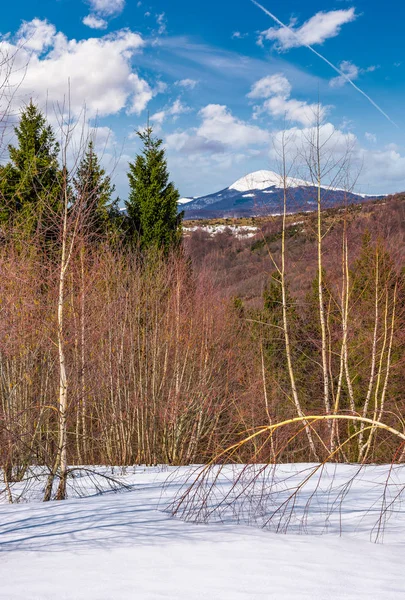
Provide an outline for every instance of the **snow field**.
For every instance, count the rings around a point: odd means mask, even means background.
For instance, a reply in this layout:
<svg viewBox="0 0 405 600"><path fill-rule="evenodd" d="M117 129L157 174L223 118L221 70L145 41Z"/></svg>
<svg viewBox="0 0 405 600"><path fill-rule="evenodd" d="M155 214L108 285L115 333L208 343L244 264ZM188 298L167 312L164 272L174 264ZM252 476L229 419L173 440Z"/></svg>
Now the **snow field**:
<svg viewBox="0 0 405 600"><path fill-rule="evenodd" d="M174 518L165 509L182 487L190 473L190 469L130 468L121 479L130 489L119 493L96 494L94 478L87 475L73 479L68 501L43 504L40 500L44 479L34 482L29 491L30 503L0 504L0 598L7 600L160 600L241 600L274 599L333 600L350 599L387 600L405 598L405 510L399 501L394 505L385 528L384 544L370 543L370 530L375 522L384 483L387 479L388 467L367 467L353 480L341 510L330 515L329 524L325 529L325 509L331 507L331 481L336 489L342 488L357 471L357 467L329 465L320 483L312 482L308 494L317 492L304 530L293 525L293 533L277 534L237 520L237 512L230 508L221 513L222 521L215 517L208 523L193 523ZM277 470L277 490L284 494L302 478L300 472L310 467L302 465L281 465ZM405 467L397 467L388 481L390 498L394 498L405 479ZM232 469L227 467L218 478L219 498L230 489ZM96 468L114 476L110 469Z"/></svg>

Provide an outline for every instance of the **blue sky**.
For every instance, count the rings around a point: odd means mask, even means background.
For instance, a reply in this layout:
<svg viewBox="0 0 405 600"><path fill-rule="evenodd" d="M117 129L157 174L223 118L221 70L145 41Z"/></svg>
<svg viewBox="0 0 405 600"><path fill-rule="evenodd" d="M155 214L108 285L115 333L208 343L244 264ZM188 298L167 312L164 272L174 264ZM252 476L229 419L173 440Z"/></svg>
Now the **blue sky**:
<svg viewBox="0 0 405 600"><path fill-rule="evenodd" d="M373 0L323 2L317 0L276 3L271 0L262 0L263 7L291 28L287 31L249 0L189 2L182 0L87 0L42 0L39 4L20 0L2 10L0 50L13 54L12 50L18 49L13 68L12 81L16 86L13 102L14 110L32 96L47 113L52 123L70 83L72 115L95 128L96 142L106 167L111 170L121 198L127 195L126 166L140 148L134 132L145 124L148 111L155 130L165 141L171 174L182 195L193 196L217 191L247 173L259 169L275 168L274 141L283 127L290 129L298 139L313 127L313 107L319 98L325 122L324 136L333 133L337 153L348 140L352 148L354 171L361 170L356 187L364 193L396 192L405 189L405 158L403 104L405 85L405 59L403 48L404 5L398 2L393 10L385 11ZM346 77L340 76L309 49L308 45L338 67ZM389 119L348 82L347 77L372 99Z"/></svg>

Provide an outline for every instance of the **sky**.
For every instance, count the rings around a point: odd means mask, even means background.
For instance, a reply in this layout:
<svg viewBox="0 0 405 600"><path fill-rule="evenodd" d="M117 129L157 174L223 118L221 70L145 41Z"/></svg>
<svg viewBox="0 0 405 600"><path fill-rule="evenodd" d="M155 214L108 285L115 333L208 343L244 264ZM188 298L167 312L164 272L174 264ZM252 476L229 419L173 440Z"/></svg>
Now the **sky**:
<svg viewBox="0 0 405 600"><path fill-rule="evenodd" d="M6 99L15 115L30 98L38 104L55 127L68 104L72 120L78 121L73 146L79 149L83 131L90 131L104 165L112 174L118 195L124 200L128 194L127 166L141 149L136 132L144 127L149 117L155 133L164 140L170 173L182 196L192 197L217 192L251 171L277 168L276 150L281 130L288 130L296 146L313 132L315 109L319 105L323 122L321 133L331 155L339 154L349 145L355 190L373 195L405 190L405 125L403 103L405 88L405 62L403 36L405 5L396 1L394 11L373 0L346 1L290 0L283 3L261 0L261 7L249 0L209 0L189 2L182 0L47 0L36 2L20 0L3 6L0 28L0 55L11 59L0 67L0 91L7 89L0 101L0 113L6 111Z"/></svg>

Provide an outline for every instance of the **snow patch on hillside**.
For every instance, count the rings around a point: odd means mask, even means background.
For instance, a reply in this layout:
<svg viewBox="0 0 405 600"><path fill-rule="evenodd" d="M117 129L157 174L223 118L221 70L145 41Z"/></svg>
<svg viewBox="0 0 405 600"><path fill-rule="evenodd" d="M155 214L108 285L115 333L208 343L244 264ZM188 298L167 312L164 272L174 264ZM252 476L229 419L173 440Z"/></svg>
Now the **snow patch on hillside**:
<svg viewBox="0 0 405 600"><path fill-rule="evenodd" d="M212 237L213 237L228 230L231 234L240 239L244 239L254 237L258 232L259 228L254 226L221 225L202 225L200 226L184 227L184 232L189 233L197 231L202 231L208 233Z"/></svg>

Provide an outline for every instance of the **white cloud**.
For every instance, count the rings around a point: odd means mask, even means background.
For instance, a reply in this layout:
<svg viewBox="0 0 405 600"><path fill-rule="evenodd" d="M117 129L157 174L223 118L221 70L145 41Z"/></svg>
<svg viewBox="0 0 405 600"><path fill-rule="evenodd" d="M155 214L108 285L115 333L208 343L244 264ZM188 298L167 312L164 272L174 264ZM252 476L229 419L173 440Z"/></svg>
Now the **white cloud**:
<svg viewBox="0 0 405 600"><path fill-rule="evenodd" d="M83 24L93 29L107 29L108 24L105 18L116 16L122 12L125 6L125 0L87 0L87 4L89 4L92 11L92 13L82 19Z"/></svg>
<svg viewBox="0 0 405 600"><path fill-rule="evenodd" d="M146 81L138 76L131 64L134 54L144 46L144 42L140 35L127 30L123 30L98 38L90 38L81 40L69 39L48 22L36 19L29 23L25 23L12 43L6 38L0 39L0 52L7 54L15 54L14 71L9 81L10 85L19 86L14 102L19 105L31 96L42 106L64 103L70 81L70 108L73 116L79 116L85 103L88 118L115 114L125 108L127 112L138 114L146 107L154 92ZM27 31L31 35L27 39Z"/></svg>
<svg viewBox="0 0 405 600"><path fill-rule="evenodd" d="M297 122L307 126L313 125L317 120L322 121L326 114L326 108L316 103L308 104L307 102L294 99L290 99L280 96L275 96L265 101L261 110L265 110L272 116L276 118L284 118L286 121Z"/></svg>
<svg viewBox="0 0 405 600"><path fill-rule="evenodd" d="M43 21L37 18L36 18L29 22L24 21L18 31L16 36L20 45L24 46L24 50L30 50L36 53L40 54L45 50L51 46L54 40L56 32L56 27L45 20Z"/></svg>
<svg viewBox="0 0 405 600"><path fill-rule="evenodd" d="M140 114L147 106L149 102L153 97L153 93L148 83L142 79L135 73L130 73L128 76L129 92L131 99L127 111L130 113Z"/></svg>
<svg viewBox="0 0 405 600"><path fill-rule="evenodd" d="M90 130L90 136L94 143L96 151L101 154L108 148L111 148L115 141L115 135L111 128L104 126L103 127L99 126L100 127L95 127Z"/></svg>
<svg viewBox="0 0 405 600"><path fill-rule="evenodd" d="M160 35L164 35L162 34L166 33L166 25L165 14L164 12L160 14L159 13L156 17L156 19L158 26L158 34Z"/></svg>
<svg viewBox="0 0 405 600"><path fill-rule="evenodd" d="M176 133L170 134L166 137L166 143L169 148L180 152L184 148L191 136L188 132L177 132Z"/></svg>
<svg viewBox="0 0 405 600"><path fill-rule="evenodd" d="M270 158L278 162L283 154L286 156L288 165L294 165L294 176L307 181L311 181L316 185L317 175L314 171L308 168L308 164L312 164L314 159L314 149L317 145L319 136L321 178L323 186L331 186L340 188L352 185L362 165L359 159L359 146L356 136L352 133L346 133L337 128L332 123L328 122L318 127L293 127L287 130L278 131L273 134L273 143L270 152Z"/></svg>
<svg viewBox="0 0 405 600"><path fill-rule="evenodd" d="M91 14L83 18L83 24L93 29L106 29L108 25L107 21L104 19L93 14Z"/></svg>
<svg viewBox="0 0 405 600"><path fill-rule="evenodd" d="M171 116L176 120L178 116L185 113L190 112L191 109L180 101L178 98L169 108L160 111L151 116L151 120L160 125L169 117Z"/></svg>
<svg viewBox="0 0 405 600"><path fill-rule="evenodd" d="M353 81L357 79L359 75L360 70L356 65L349 61L342 61L339 66L340 70L351 80ZM332 87L342 87L346 82L347 84L347 79L343 76L338 76L330 80L329 85Z"/></svg>
<svg viewBox="0 0 405 600"><path fill-rule="evenodd" d="M177 99L169 110L169 114L173 116L178 116L178 115L186 113L190 111L190 107L186 106L181 103L180 99Z"/></svg>
<svg viewBox="0 0 405 600"><path fill-rule="evenodd" d="M153 89L154 95L167 92L168 86L165 82L159 81L155 84L155 85Z"/></svg>
<svg viewBox="0 0 405 600"><path fill-rule="evenodd" d="M170 151L169 160L170 164L175 180L179 180L176 175L181 175L182 183L182 187L187 186L189 196L198 195L205 193L211 193L219 189L222 189L229 185L232 180L236 180L246 168L246 162L249 158L248 154L241 152L237 153L229 152L224 152L220 154L213 154L210 152L203 154L190 153L176 154Z"/></svg>
<svg viewBox="0 0 405 600"><path fill-rule="evenodd" d="M163 110L153 114L150 118L153 122L159 125L161 125L166 118L167 116L167 112L164 110Z"/></svg>
<svg viewBox="0 0 405 600"><path fill-rule="evenodd" d="M209 104L198 113L203 122L199 127L186 131L173 133L167 136L166 141L168 148L188 155L205 154L210 155L210 160L214 160L214 156L226 154L236 156L235 150L257 146L267 145L270 140L269 132L258 127L247 123L235 117L225 105Z"/></svg>
<svg viewBox="0 0 405 600"><path fill-rule="evenodd" d="M255 82L247 96L253 99L265 99L263 104L255 107L254 113L255 117L265 112L276 118L283 118L289 121L301 123L302 125L311 126L318 118L322 121L326 114L327 108L317 104L309 104L306 102L290 98L292 89L290 82L281 72L270 76L267 76Z"/></svg>
<svg viewBox="0 0 405 600"><path fill-rule="evenodd" d="M192 90L193 89L197 86L199 82L197 80L189 79L191 78L187 78L175 82L175 85L188 89Z"/></svg>
<svg viewBox="0 0 405 600"><path fill-rule="evenodd" d="M375 143L377 142L377 138L375 134L367 132L365 133L365 137L368 142Z"/></svg>
<svg viewBox="0 0 405 600"><path fill-rule="evenodd" d="M345 76L341 75L334 78L330 80L329 85L332 87L341 87L347 83L349 78L352 81L357 80L360 74L370 72L374 72L378 67L374 65L370 66L365 69L360 68L350 61L342 61L339 66L340 70Z"/></svg>
<svg viewBox="0 0 405 600"><path fill-rule="evenodd" d="M385 193L397 191L401 191L405 189L405 156L403 156L395 149L375 150L359 149L358 154L358 161L364 165L361 175L361 180L372 186L375 189L379 189L381 193ZM363 190L368 193L368 189Z"/></svg>
<svg viewBox="0 0 405 600"><path fill-rule="evenodd" d="M247 37L248 37L249 34L247 33L241 33L240 31L236 31L231 35L232 39L243 39Z"/></svg>
<svg viewBox="0 0 405 600"><path fill-rule="evenodd" d="M347 164L348 170L353 172L354 178L358 179L355 190L362 193L369 193L383 194L405 189L405 156L401 155L396 145L390 145L381 150L375 148L363 148L356 136L352 133L347 133L337 128L331 123L326 123L320 127L320 143L322 147L321 159L330 171L329 178L325 183L330 183L337 174L338 170L332 168L333 163L340 161L349 153L350 159ZM308 147L308 141L315 141L316 129L312 127L293 127L286 131L281 131L274 133L272 146L270 152L270 159L278 159L282 148L283 141L287 139L287 155L292 161L296 159L298 155L303 155ZM304 179L308 179L307 170L296 172ZM374 143L375 135L366 133L365 138ZM338 179L332 183L338 186L344 182ZM342 179L346 176L345 169L340 178Z"/></svg>
<svg viewBox="0 0 405 600"><path fill-rule="evenodd" d="M324 43L327 39L335 37L340 33L342 25L354 21L357 17L354 7L344 10L337 10L326 12L319 12L312 17L300 27L294 27L295 23L292 23L289 28L285 27L273 27L261 33L260 40L266 39L275 42L278 50L285 51L295 47L306 46L311 46Z"/></svg>
<svg viewBox="0 0 405 600"><path fill-rule="evenodd" d="M255 99L268 98L274 95L279 95L285 97L289 97L292 89L291 85L286 77L283 74L279 73L278 74L267 76L254 83L251 90L247 96L250 98Z"/></svg>
<svg viewBox="0 0 405 600"><path fill-rule="evenodd" d="M269 133L256 126L248 124L235 117L225 105L211 104L201 110L199 114L203 120L197 132L203 138L237 148L247 147L247 146L267 143L269 140Z"/></svg>
<svg viewBox="0 0 405 600"><path fill-rule="evenodd" d="M273 146L270 154L275 157L279 155L283 142L288 139L288 150L294 157L298 154L305 155L305 148L309 149L312 142L315 141L318 133L318 128L311 126L309 127L293 127L285 131L278 131L273 134ZM344 132L337 128L332 123L328 122L319 127L319 142L322 149L322 160L331 153L337 158L347 153L348 149L352 149L357 142L356 136L352 133Z"/></svg>
<svg viewBox="0 0 405 600"><path fill-rule="evenodd" d="M107 126L91 126L88 121L80 120L72 132L69 142L68 152L71 165L75 164L77 156L81 155L89 140L92 140L95 146L96 151L100 158L104 157L107 151L113 149L116 142L114 132Z"/></svg>
<svg viewBox="0 0 405 600"><path fill-rule="evenodd" d="M92 10L97 13L106 17L118 14L122 12L125 6L125 0L87 0Z"/></svg>

